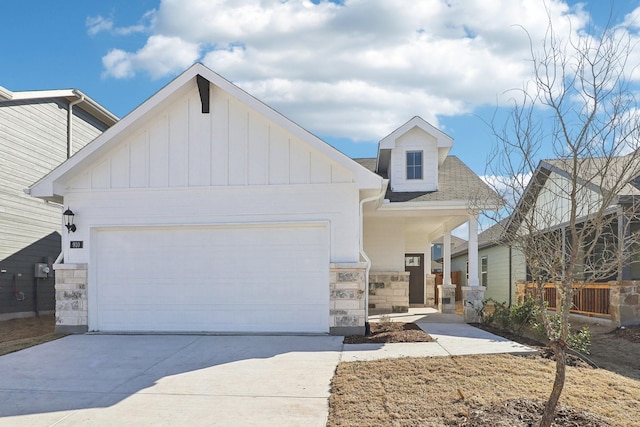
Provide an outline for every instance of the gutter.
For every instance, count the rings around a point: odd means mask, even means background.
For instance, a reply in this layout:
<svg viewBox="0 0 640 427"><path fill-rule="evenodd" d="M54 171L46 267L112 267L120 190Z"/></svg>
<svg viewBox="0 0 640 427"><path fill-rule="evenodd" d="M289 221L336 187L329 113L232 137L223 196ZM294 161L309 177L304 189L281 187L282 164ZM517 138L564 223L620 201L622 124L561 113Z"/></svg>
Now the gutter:
<svg viewBox="0 0 640 427"><path fill-rule="evenodd" d="M370 334L370 328L368 320L369 312L368 313L369 287L369 274L371 266L371 261L370 259L364 250L364 223L363 208L364 204L373 201L379 201L385 196L389 180L387 179L383 179L379 194L377 195L362 199L359 204L360 229L359 244L359 251L366 264L365 273L365 335Z"/></svg>
<svg viewBox="0 0 640 427"><path fill-rule="evenodd" d="M9 90L1 86L0 87L0 100L11 100L13 97L13 93Z"/></svg>

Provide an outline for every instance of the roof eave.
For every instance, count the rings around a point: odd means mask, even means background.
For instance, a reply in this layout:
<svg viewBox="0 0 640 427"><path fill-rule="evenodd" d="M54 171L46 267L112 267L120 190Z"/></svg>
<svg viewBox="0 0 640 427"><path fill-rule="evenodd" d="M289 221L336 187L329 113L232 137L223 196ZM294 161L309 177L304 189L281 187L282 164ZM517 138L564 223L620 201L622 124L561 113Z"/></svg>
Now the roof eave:
<svg viewBox="0 0 640 427"><path fill-rule="evenodd" d="M316 149L349 170L354 174L354 182L359 189L378 189L382 186L383 178L362 166L341 152L306 130L224 78L200 63L196 63L179 75L126 116L47 175L31 186L30 190L35 197L52 197L54 192L53 183L59 184L67 174L79 164L90 158L99 154L108 141L114 140L138 120L143 117L199 75L205 78L211 83L230 94L308 143Z"/></svg>
<svg viewBox="0 0 640 427"><path fill-rule="evenodd" d="M64 98L68 100L82 99L86 105L81 107L90 114L108 126L114 125L119 119L119 118L80 90L76 89L43 90L33 91L10 91L0 86L0 100L18 101L44 99L49 99Z"/></svg>

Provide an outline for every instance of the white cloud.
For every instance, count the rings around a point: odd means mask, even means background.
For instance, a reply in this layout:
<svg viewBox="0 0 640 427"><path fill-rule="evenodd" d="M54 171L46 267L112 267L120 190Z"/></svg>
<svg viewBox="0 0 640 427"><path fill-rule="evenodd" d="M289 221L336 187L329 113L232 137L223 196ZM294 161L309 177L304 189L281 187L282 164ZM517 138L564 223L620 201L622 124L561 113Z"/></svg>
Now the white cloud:
<svg viewBox="0 0 640 427"><path fill-rule="evenodd" d="M542 39L550 19L557 32L578 34L589 22L589 16L578 6L572 8L560 0L497 0L489 2L482 0L346 0L341 4L325 1L315 4L308 0L161 0L158 10L141 20L149 23L151 34L143 47L136 51L111 50L103 59L106 76L129 78L142 71L155 78L176 74L196 61L200 61L313 132L325 136L343 136L358 140L377 140L414 115L419 115L438 127L438 116L470 113L477 105L494 104L508 89L519 88L530 77L529 42L525 28L534 42ZM90 31L116 31L111 20L96 20L86 24Z"/></svg>
<svg viewBox="0 0 640 427"><path fill-rule="evenodd" d="M101 16L94 17L88 17L86 20L87 32L90 36L94 36L100 32L107 31L111 31L113 28L113 21L108 18L104 18Z"/></svg>
<svg viewBox="0 0 640 427"><path fill-rule="evenodd" d="M200 55L198 45L192 44L175 37L151 36L143 48L134 53L130 53L117 49L111 50L102 60L105 70L104 77L127 78L135 76L136 70L146 70L153 79L181 71L195 62Z"/></svg>
<svg viewBox="0 0 640 427"><path fill-rule="evenodd" d="M640 7L638 7L626 15L624 21L622 25L628 27L630 27L636 29L640 29Z"/></svg>
<svg viewBox="0 0 640 427"><path fill-rule="evenodd" d="M103 65L105 68L104 76L111 76L117 78L126 78L133 77L135 74L131 57L132 55L122 50L116 49L112 49L109 53L102 58Z"/></svg>
<svg viewBox="0 0 640 427"><path fill-rule="evenodd" d="M85 23L87 28L87 32L91 37L101 32L107 32L111 34L124 36L136 33L141 33L147 31L151 26L155 18L155 10L152 10L145 13L137 24L124 27L120 27L116 26L112 18L105 18L100 15L93 17L87 17Z"/></svg>

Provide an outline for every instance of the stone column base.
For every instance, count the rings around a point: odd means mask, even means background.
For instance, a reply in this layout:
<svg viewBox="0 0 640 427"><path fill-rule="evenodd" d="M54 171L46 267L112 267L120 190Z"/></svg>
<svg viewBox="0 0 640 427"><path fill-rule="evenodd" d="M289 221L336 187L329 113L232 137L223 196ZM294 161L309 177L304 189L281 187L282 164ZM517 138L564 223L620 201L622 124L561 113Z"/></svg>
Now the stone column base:
<svg viewBox="0 0 640 427"><path fill-rule="evenodd" d="M425 277L426 295L425 305L429 306L434 306L438 303L435 300L435 274L427 274Z"/></svg>
<svg viewBox="0 0 640 427"><path fill-rule="evenodd" d="M74 334L88 332L87 273L87 264L54 264L55 276L56 310L56 318L55 333L67 333Z"/></svg>
<svg viewBox="0 0 640 427"><path fill-rule="evenodd" d="M609 282L610 286L610 306L611 320L616 326L635 325L640 324L640 281L627 281L615 282Z"/></svg>
<svg viewBox="0 0 640 427"><path fill-rule="evenodd" d="M479 286L474 286L470 287L462 287L463 301L463 312L465 323L480 323L482 320L482 311L485 291L487 287Z"/></svg>
<svg viewBox="0 0 640 427"><path fill-rule="evenodd" d="M439 296L438 301L438 311L441 313L446 313L450 314L455 313L455 295L456 285L438 285Z"/></svg>
<svg viewBox="0 0 640 427"><path fill-rule="evenodd" d="M366 263L330 263L330 302L329 333L332 335L365 335L366 316L365 303L365 286Z"/></svg>

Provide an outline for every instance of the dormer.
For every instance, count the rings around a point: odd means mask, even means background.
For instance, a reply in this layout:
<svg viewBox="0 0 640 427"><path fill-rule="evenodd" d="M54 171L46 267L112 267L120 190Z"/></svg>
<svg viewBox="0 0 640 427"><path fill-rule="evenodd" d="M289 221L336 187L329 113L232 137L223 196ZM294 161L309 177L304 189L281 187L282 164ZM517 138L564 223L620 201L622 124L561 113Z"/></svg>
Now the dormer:
<svg viewBox="0 0 640 427"><path fill-rule="evenodd" d="M430 192L438 190L438 168L444 161L452 146L453 139L421 118L416 116L394 131L379 142L376 170L378 174L389 178L391 190L395 192Z"/></svg>

